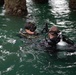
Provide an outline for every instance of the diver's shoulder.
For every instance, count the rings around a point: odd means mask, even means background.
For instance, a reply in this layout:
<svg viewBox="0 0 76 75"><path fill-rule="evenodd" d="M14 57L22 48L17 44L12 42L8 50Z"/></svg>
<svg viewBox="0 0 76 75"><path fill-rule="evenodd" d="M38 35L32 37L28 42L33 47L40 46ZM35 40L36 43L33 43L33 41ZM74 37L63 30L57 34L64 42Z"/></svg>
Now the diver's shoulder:
<svg viewBox="0 0 76 75"><path fill-rule="evenodd" d="M24 38L28 38L31 39L39 37L39 33L35 32L35 34L31 35L33 34L28 34L27 32L23 31L21 32L19 32L20 37Z"/></svg>

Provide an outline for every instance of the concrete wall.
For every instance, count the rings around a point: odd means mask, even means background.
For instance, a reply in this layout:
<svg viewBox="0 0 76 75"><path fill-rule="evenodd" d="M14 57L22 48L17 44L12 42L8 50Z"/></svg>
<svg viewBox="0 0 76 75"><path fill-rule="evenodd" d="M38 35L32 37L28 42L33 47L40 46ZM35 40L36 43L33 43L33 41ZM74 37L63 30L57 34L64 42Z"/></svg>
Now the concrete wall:
<svg viewBox="0 0 76 75"><path fill-rule="evenodd" d="M27 15L27 9L26 4L26 0L5 0L5 4L4 2L5 6L6 14L12 15L19 16Z"/></svg>
<svg viewBox="0 0 76 75"><path fill-rule="evenodd" d="M4 0L0 0L0 5L1 7L4 3Z"/></svg>
<svg viewBox="0 0 76 75"><path fill-rule="evenodd" d="M49 0L33 0L34 2L44 4L44 3L48 3Z"/></svg>
<svg viewBox="0 0 76 75"><path fill-rule="evenodd" d="M76 0L69 0L69 6L71 9L75 9L76 11Z"/></svg>

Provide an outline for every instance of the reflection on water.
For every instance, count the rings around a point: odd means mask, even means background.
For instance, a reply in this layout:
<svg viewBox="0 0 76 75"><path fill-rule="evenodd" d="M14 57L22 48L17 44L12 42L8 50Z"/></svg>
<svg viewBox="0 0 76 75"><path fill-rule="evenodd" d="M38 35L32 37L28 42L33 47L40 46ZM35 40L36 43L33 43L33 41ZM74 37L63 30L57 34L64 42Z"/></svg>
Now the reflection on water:
<svg viewBox="0 0 76 75"><path fill-rule="evenodd" d="M3 7L1 9L3 10L0 12L0 16L4 16L5 14L4 15L5 11Z"/></svg>
<svg viewBox="0 0 76 75"><path fill-rule="evenodd" d="M38 44L45 36L44 35L39 37L35 39L29 39L19 38L17 35L21 27L22 28L23 28L25 23L30 20L31 21L35 22L38 28L37 29L38 31L42 29L44 26L46 21L47 23L48 21L48 25L50 28L53 24L54 25L58 26L63 32L67 32L65 34L69 36L69 37L75 41L76 37L76 21L75 12L71 11L68 6L68 1L66 0L49 0L49 2L48 4L40 5L37 4L37 5L32 2L32 0L27 0L27 5L28 13L29 13L25 20L22 18L9 16L4 14L5 10L4 11L3 7L0 7L0 75L51 75L74 75L76 74L75 70L76 66L76 52L68 53L70 52L59 52L56 54L50 54L46 52L45 51L44 49L39 47Z"/></svg>
<svg viewBox="0 0 76 75"><path fill-rule="evenodd" d="M65 0L51 0L50 4L51 3L50 5L52 6L51 12L52 10L53 15L55 15L55 18L65 17L69 15L67 14L71 11L69 11L68 2Z"/></svg>
<svg viewBox="0 0 76 75"><path fill-rule="evenodd" d="M68 18L69 20L69 15L70 11L68 5L68 1L64 0L51 0L50 3L52 4L50 4L52 8L51 11L54 16L56 19L56 25L57 23L59 27L62 27L67 28L67 27L66 23L68 22L66 22Z"/></svg>

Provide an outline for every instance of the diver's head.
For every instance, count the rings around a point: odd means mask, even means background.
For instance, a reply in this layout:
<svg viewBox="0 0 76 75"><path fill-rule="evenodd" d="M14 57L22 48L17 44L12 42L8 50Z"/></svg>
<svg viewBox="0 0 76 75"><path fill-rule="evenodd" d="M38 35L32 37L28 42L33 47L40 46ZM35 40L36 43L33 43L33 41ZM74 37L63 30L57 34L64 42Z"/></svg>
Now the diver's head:
<svg viewBox="0 0 76 75"><path fill-rule="evenodd" d="M37 29L36 28L35 23L28 22L25 26L25 29L27 29L33 32Z"/></svg>
<svg viewBox="0 0 76 75"><path fill-rule="evenodd" d="M32 33L33 34L35 32L36 28L35 23L28 22L25 26L25 28L26 32L31 34Z"/></svg>
<svg viewBox="0 0 76 75"><path fill-rule="evenodd" d="M48 35L50 39L52 39L58 36L59 31L60 32L58 28L56 26L52 26L49 30L49 31Z"/></svg>
<svg viewBox="0 0 76 75"><path fill-rule="evenodd" d="M59 27L53 26L48 30L50 31L58 33L60 32L58 28Z"/></svg>

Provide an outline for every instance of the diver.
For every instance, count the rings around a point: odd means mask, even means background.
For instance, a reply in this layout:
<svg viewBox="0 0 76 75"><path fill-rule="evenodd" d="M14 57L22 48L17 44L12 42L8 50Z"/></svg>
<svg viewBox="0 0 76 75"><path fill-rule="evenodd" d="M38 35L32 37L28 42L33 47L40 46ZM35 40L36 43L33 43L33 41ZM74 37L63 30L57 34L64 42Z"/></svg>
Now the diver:
<svg viewBox="0 0 76 75"><path fill-rule="evenodd" d="M34 36L38 36L39 34L36 30L37 27L36 27L35 23L29 22L24 26L24 29L21 29L19 32L19 34L23 37L27 38L31 38L32 35L34 38Z"/></svg>
<svg viewBox="0 0 76 75"><path fill-rule="evenodd" d="M33 35L33 38L39 36L37 35L42 35L43 33L47 33L48 31L48 24L46 23L44 27L45 28L41 28L43 29L39 32L35 30L38 28L36 27L35 23L31 22L27 22L29 23L26 23L23 29L21 28L19 32L19 37L23 37L28 38L30 37L30 39Z"/></svg>
<svg viewBox="0 0 76 75"><path fill-rule="evenodd" d="M52 51L56 51L57 49L57 45L60 41L61 39L60 34L60 30L57 28L59 27L53 26L48 30L48 38L45 38L41 43L40 42L41 46L45 46L46 49ZM63 41L67 43L71 46L75 45L74 44L74 42L70 39L64 35L62 35L62 37Z"/></svg>

